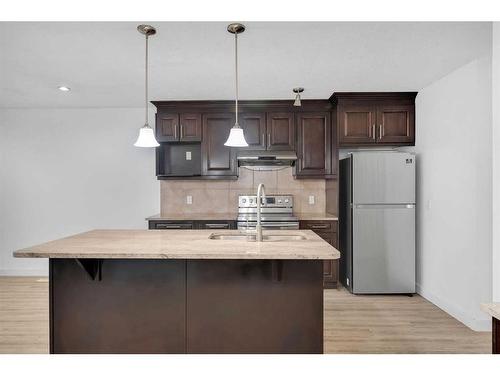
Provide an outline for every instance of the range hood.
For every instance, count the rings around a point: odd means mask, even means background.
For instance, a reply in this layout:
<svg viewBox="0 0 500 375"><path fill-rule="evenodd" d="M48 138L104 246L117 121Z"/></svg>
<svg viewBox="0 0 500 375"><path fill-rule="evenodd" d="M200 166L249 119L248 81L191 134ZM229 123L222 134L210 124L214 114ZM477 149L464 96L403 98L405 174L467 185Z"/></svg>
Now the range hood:
<svg viewBox="0 0 500 375"><path fill-rule="evenodd" d="M254 170L275 170L284 168L294 166L297 159L296 153L292 151L262 151L240 150L237 156L238 166Z"/></svg>

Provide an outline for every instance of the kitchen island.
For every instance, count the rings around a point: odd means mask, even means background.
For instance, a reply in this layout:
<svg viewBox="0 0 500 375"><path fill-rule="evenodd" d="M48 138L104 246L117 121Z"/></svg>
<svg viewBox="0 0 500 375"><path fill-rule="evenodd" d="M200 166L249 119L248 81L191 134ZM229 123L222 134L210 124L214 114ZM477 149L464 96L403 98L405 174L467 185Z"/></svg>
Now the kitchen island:
<svg viewBox="0 0 500 375"><path fill-rule="evenodd" d="M338 259L340 255L338 251L310 230L266 231L263 242L256 242L236 231L188 230L154 231L142 230L95 230L13 252L15 257L49 258L50 305L50 353L323 353L323 260Z"/></svg>

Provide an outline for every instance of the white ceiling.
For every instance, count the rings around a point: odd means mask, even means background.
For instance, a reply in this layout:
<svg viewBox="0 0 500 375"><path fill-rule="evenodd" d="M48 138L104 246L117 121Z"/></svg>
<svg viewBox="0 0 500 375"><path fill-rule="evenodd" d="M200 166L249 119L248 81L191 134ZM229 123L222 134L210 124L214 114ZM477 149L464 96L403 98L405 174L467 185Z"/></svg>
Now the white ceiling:
<svg viewBox="0 0 500 375"><path fill-rule="evenodd" d="M413 22L409 23L340 23L288 23L246 22L247 30L239 37L240 95L241 99L287 99L292 97L291 89L296 86L305 86L304 98L328 98L333 91L416 91L490 50L491 24L466 22L454 23ZM0 107L138 107L143 105L144 85L144 37L135 30L139 22L85 23L18 23L0 22ZM150 100L190 99L234 99L234 38L226 30L227 22L196 22L190 23L152 22L159 32L150 39ZM66 95L55 88L61 85L71 86L72 91Z"/></svg>

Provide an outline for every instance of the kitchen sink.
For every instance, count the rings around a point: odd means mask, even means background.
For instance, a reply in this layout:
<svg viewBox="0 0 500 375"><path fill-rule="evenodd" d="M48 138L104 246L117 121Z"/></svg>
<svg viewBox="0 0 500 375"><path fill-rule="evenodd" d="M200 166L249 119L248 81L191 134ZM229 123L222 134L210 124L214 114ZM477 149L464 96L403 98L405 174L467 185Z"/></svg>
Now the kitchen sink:
<svg viewBox="0 0 500 375"><path fill-rule="evenodd" d="M245 234L239 233L235 234L223 233L213 233L209 235L209 239L214 240L222 240L243 241L256 242L256 234ZM306 236L298 234L296 235L280 234L274 234L270 235L263 235L263 242L291 241L299 241L306 240Z"/></svg>

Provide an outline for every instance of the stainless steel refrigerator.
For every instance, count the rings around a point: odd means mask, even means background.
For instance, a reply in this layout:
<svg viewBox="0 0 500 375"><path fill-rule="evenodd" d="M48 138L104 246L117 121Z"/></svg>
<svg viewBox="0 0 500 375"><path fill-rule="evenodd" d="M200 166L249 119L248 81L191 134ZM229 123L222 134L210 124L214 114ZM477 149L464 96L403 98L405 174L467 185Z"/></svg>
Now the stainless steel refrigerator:
<svg viewBox="0 0 500 375"><path fill-rule="evenodd" d="M339 162L339 246L341 251L340 270L341 283L354 294L370 294L399 293L410 294L415 292L415 154L393 151L361 151L351 153Z"/></svg>

